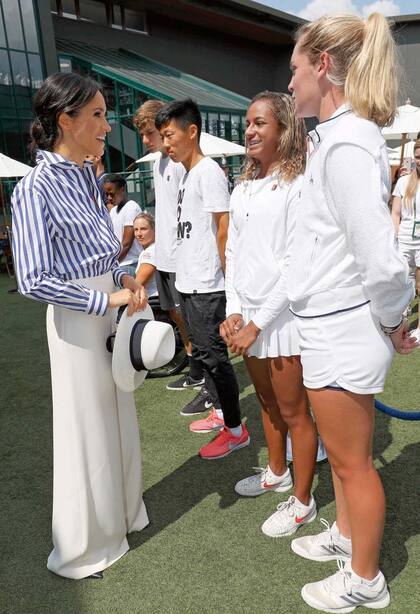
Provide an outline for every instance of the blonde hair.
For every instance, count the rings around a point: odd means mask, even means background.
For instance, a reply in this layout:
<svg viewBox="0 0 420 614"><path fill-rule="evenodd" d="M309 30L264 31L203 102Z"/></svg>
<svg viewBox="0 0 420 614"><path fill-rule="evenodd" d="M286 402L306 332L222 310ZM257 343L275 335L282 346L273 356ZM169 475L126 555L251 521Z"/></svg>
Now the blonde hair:
<svg viewBox="0 0 420 614"><path fill-rule="evenodd" d="M143 212L135 216L133 221L133 225L136 220L140 219L144 219L148 222L151 229L155 231L155 219L151 213L147 212Z"/></svg>
<svg viewBox="0 0 420 614"><path fill-rule="evenodd" d="M413 205L417 190L419 180L419 176L417 171L417 167L415 167L410 174L407 185L404 195L403 200L403 204L408 210L413 211ZM415 155L416 150L420 149L420 140L416 140L413 150Z"/></svg>
<svg viewBox="0 0 420 614"><path fill-rule="evenodd" d="M296 117L292 97L286 94L268 91L263 91L255 96L251 101L249 107L256 102L262 100L266 101L277 123L279 130L277 149L278 155L278 161L273 172L280 174L282 179L288 183L292 182L296 177L304 172L306 159L306 128L303 120ZM240 180L247 180L255 178L259 165L258 161L247 154Z"/></svg>
<svg viewBox="0 0 420 614"><path fill-rule="evenodd" d="M133 123L139 132L147 128L148 124L152 124L153 127L155 123L155 118L158 113L165 105L162 101L156 100L148 100L139 107L135 112L133 116Z"/></svg>
<svg viewBox="0 0 420 614"><path fill-rule="evenodd" d="M355 15L335 15L323 17L311 23L305 24L298 29L295 38L298 43L300 51L308 55L311 63L315 63L324 51L330 55L331 68L327 75L328 80L336 86L343 89L345 99L350 105L355 114L363 118L371 120L381 127L391 124L395 116L397 104L398 81L397 76L400 72L397 57L396 46L388 23L385 17L378 13L373 13L365 20Z"/></svg>

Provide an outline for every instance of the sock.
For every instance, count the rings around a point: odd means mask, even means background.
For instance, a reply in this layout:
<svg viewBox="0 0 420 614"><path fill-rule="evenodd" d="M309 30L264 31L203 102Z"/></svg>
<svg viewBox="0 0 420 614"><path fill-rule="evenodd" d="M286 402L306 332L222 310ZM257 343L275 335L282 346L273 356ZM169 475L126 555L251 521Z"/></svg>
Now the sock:
<svg viewBox="0 0 420 614"><path fill-rule="evenodd" d="M349 569L354 577L359 581L361 581L366 584L373 587L377 582L381 580L382 576L382 574L380 570L377 575L372 579L366 579L357 574L352 568L350 564L349 565Z"/></svg>
<svg viewBox="0 0 420 614"><path fill-rule="evenodd" d="M236 427L229 427L229 430L231 434L235 437L240 437L242 434L242 425L240 425Z"/></svg>
<svg viewBox="0 0 420 614"><path fill-rule="evenodd" d="M295 495L295 499L299 507L301 507L305 509L309 509L310 508L313 501L312 495L310 498L309 504L307 505L303 504Z"/></svg>
<svg viewBox="0 0 420 614"><path fill-rule="evenodd" d="M221 409L215 408L216 413L218 418L220 419L224 419L223 412Z"/></svg>
<svg viewBox="0 0 420 614"><path fill-rule="evenodd" d="M267 466L267 478L269 482L276 482L280 481L282 477L284 477L288 470L287 467L283 474L279 475L273 472L270 466L268 464Z"/></svg>
<svg viewBox="0 0 420 614"><path fill-rule="evenodd" d="M203 370L201 362L192 356L193 355L188 355L189 365L189 375L192 379L200 381L203 379Z"/></svg>

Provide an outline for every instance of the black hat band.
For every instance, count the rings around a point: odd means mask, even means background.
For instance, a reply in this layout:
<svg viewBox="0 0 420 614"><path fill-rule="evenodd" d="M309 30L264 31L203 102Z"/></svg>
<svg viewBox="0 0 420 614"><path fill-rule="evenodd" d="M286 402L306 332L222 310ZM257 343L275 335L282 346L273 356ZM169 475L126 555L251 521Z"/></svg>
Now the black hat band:
<svg viewBox="0 0 420 614"><path fill-rule="evenodd" d="M147 370L144 365L141 354L141 341L144 329L150 320L146 319L138 319L134 324L132 328L130 337L129 346L130 357L133 368L137 371Z"/></svg>

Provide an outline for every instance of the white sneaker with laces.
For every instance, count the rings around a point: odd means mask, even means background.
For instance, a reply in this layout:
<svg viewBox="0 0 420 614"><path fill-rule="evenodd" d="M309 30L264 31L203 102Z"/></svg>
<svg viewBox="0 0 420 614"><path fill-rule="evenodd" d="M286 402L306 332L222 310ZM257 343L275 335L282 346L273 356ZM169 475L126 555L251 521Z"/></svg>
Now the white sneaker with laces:
<svg viewBox="0 0 420 614"><path fill-rule="evenodd" d="M239 495L253 497L269 492L285 492L289 490L294 486L289 468L285 473L280 476L275 476L267 464L266 468L253 467L258 473L256 474L241 480L235 485L235 490Z"/></svg>
<svg viewBox="0 0 420 614"><path fill-rule="evenodd" d="M279 537L291 535L302 525L310 523L316 518L317 512L315 501L312 496L308 506L303 505L295 496L291 496L287 501L279 504L275 513L273 514L263 523L262 528L263 533L271 537Z"/></svg>
<svg viewBox="0 0 420 614"><path fill-rule="evenodd" d="M363 606L367 608L378 609L387 607L391 601L385 578L381 572L371 581L365 580L352 571L350 561L344 562L338 558L337 562L339 570L334 574L321 581L304 585L301 592L302 597L308 605L320 611L327 612L345 614L352 612L358 606Z"/></svg>
<svg viewBox="0 0 420 614"><path fill-rule="evenodd" d="M302 537L294 539L291 543L292 550L298 555L304 558L315 561L325 561L336 560L337 558L350 559L352 554L351 540L342 537L335 522L331 527L325 519L321 518L320 522L327 529L316 535Z"/></svg>

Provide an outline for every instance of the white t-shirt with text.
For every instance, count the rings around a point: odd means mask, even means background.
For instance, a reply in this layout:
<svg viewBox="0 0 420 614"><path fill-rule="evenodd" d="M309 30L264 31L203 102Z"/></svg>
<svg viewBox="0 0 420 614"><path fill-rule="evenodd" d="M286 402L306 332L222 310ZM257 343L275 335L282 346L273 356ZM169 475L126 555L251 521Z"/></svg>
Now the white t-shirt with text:
<svg viewBox="0 0 420 614"><path fill-rule="evenodd" d="M176 268L177 224L176 212L177 208L178 187L181 179L185 172L185 168L182 164L173 162L169 156L161 157L155 161L153 168L153 173L155 193L155 221L156 229L155 234L156 256L156 265L158 270L168 272L175 272Z"/></svg>
<svg viewBox="0 0 420 614"><path fill-rule="evenodd" d="M110 212L110 215L114 230L114 232L118 239L122 243L124 231L125 226L133 226L133 222L135 217L142 212L141 208L134 200L128 200L119 211L117 206L113 207ZM141 248L136 240L133 238L133 242L123 261L120 261L120 265L136 264L141 251Z"/></svg>
<svg viewBox="0 0 420 614"><path fill-rule="evenodd" d="M177 221L176 284L177 290L183 293L206 293L224 290L224 276L219 255L216 237L217 228L212 214L229 211L229 197L227 179L219 165L212 158L204 157L189 172L184 174L179 186L177 210Z"/></svg>

